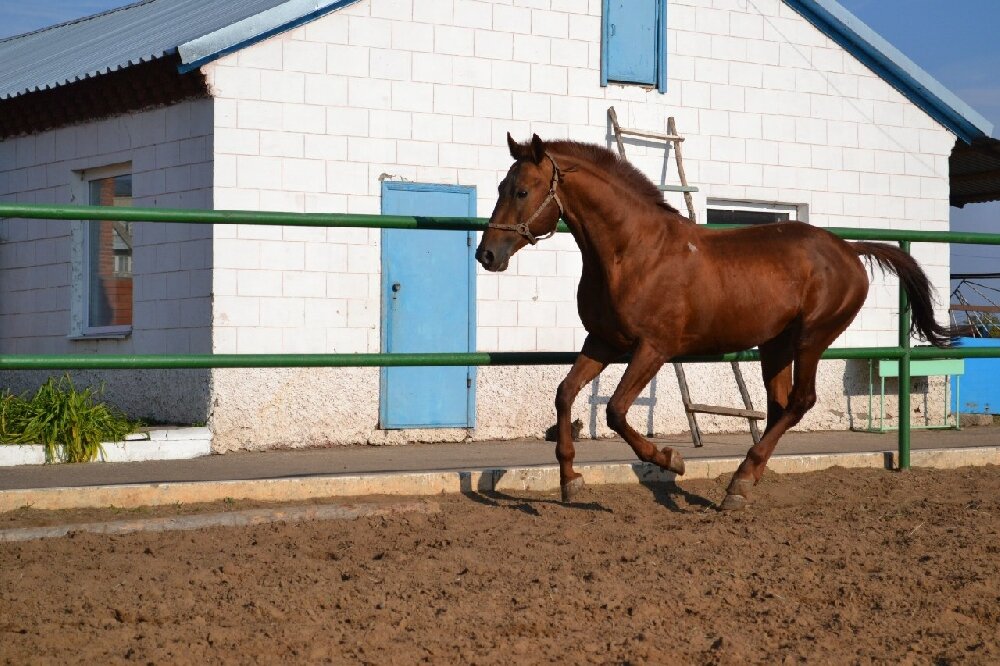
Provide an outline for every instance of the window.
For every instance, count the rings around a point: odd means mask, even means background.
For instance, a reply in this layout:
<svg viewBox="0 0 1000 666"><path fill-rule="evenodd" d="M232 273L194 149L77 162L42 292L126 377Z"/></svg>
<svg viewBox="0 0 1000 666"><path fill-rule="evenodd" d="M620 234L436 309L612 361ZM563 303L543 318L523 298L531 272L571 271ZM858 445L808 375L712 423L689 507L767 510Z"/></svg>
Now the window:
<svg viewBox="0 0 1000 666"><path fill-rule="evenodd" d="M613 82L654 86L661 92L666 92L667 83L666 70L666 0L603 0L601 67L603 87Z"/></svg>
<svg viewBox="0 0 1000 666"><path fill-rule="evenodd" d="M74 260L74 287L76 306L73 313L73 337L123 337L131 332L133 320L133 224L129 222L95 220L82 222L75 237ZM79 172L80 180L77 199L94 206L132 206L132 180L130 164L116 166Z"/></svg>
<svg viewBox="0 0 1000 666"><path fill-rule="evenodd" d="M709 199L706 219L708 224L732 224L745 225L762 224L785 221L806 220L806 211L805 206L788 204L739 201L715 200Z"/></svg>

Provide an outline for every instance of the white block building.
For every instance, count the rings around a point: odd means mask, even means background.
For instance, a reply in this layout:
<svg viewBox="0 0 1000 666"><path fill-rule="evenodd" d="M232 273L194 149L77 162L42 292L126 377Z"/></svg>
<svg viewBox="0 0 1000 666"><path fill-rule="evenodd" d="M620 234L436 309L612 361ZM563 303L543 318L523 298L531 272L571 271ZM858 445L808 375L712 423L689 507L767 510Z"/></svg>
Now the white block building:
<svg viewBox="0 0 1000 666"><path fill-rule="evenodd" d="M0 201L317 212L489 216L510 161L504 136L566 138L614 146L607 113L613 105L623 125L663 133L668 115L677 118L698 221L800 219L819 226L948 230L952 148L990 137L991 125L832 0L254 0L238 3L154 0L0 42ZM581 258L567 234L518 253L505 274L488 274L471 268L474 233L119 223L0 219L0 355L50 353L335 353L401 351L426 319L450 322L443 349L577 351L584 337L574 303ZM459 370L299 369L81 373L81 382L103 380L109 397L134 415L164 422L207 422L216 450L356 443L388 443L539 436L554 420L553 395L566 367L485 367ZM801 428L848 428L868 413L867 363L824 362L820 369L819 402ZM897 287L876 273L868 303L838 346L891 346L896 343ZM656 434L688 428L672 370L666 369L629 414L636 426ZM727 365L689 368L695 401L737 405L738 396ZM627 156L658 184L677 184L672 156L658 140L626 140ZM580 395L575 410L591 435L607 435L603 407L622 369L617 366ZM948 247L916 243L914 252L945 299L949 275ZM34 387L44 375L9 371L1 383L19 391ZM701 418L704 429L745 429L745 420ZM410 290L416 276L438 274L454 294L431 282ZM764 401L758 370L747 366L757 405ZM418 408L412 396L443 396ZM428 256L445 263L423 271ZM433 247L420 255L419 235ZM681 195L667 195L683 211Z"/></svg>

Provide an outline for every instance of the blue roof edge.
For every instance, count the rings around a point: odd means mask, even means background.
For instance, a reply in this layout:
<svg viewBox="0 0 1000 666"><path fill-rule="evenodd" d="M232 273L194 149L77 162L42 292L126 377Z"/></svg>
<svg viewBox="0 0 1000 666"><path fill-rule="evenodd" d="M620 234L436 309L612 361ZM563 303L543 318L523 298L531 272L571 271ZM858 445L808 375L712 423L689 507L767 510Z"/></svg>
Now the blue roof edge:
<svg viewBox="0 0 1000 666"><path fill-rule="evenodd" d="M324 15L355 3L360 0L291 0L280 5L190 41L177 47L181 60L178 70L182 75L231 53L312 21Z"/></svg>
<svg viewBox="0 0 1000 666"><path fill-rule="evenodd" d="M785 3L893 86L929 115L965 142L970 143L975 139L991 136L994 126L992 124L863 22L834 0L784 0Z"/></svg>

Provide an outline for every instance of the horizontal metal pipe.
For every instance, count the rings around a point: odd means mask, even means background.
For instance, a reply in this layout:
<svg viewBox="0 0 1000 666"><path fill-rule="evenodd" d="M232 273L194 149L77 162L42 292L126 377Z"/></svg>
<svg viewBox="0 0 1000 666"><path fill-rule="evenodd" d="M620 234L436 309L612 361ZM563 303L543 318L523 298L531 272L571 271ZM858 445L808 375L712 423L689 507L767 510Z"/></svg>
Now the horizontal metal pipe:
<svg viewBox="0 0 1000 666"><path fill-rule="evenodd" d="M217 354L151 355L76 354L64 355L21 355L0 357L0 370L137 369L265 368L272 367L361 367L567 365L575 360L577 352L476 352L472 353L314 354ZM971 358L1000 357L1000 347L987 347L943 349L919 347L912 350L912 358ZM827 360L866 359L893 359L902 357L902 349L895 347L829 349L822 357ZM687 363L704 362L754 361L760 358L756 350L717 355L682 357L676 360Z"/></svg>
<svg viewBox="0 0 1000 666"><path fill-rule="evenodd" d="M303 227L352 227L453 230L485 230L487 219L472 217L444 217L333 213L303 213L260 211L179 209L167 208L111 207L72 205L20 204L0 203L0 217L64 220L98 220L198 224L218 224L273 225Z"/></svg>
<svg viewBox="0 0 1000 666"><path fill-rule="evenodd" d="M168 208L114 207L12 203L0 203L0 217L67 220L104 220L173 223L272 225L306 227L352 227L481 231L486 228L487 219L470 217L411 216L337 213L305 213L221 210L172 209ZM969 232L948 232L828 227L829 231L847 240L867 240L929 242L1000 245L1000 234ZM726 228L734 225L706 225L713 228ZM564 223L559 223L559 231L569 231Z"/></svg>

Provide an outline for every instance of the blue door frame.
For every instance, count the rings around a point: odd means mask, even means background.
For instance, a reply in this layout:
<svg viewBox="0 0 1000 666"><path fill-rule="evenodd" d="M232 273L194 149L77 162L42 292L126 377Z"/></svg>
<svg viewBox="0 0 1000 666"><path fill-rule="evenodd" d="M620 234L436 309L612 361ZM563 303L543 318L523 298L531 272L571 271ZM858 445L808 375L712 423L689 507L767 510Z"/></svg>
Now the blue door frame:
<svg viewBox="0 0 1000 666"><path fill-rule="evenodd" d="M383 352L470 352L476 350L475 232L383 229L381 233L382 298L381 339ZM471 428L475 426L475 367L382 367L380 373L379 423L385 429L449 427ZM407 215L476 216L476 192L475 187L391 181L382 181L382 213Z"/></svg>

